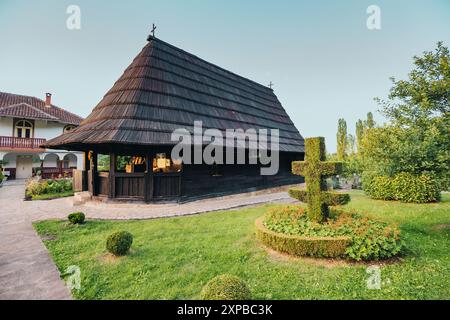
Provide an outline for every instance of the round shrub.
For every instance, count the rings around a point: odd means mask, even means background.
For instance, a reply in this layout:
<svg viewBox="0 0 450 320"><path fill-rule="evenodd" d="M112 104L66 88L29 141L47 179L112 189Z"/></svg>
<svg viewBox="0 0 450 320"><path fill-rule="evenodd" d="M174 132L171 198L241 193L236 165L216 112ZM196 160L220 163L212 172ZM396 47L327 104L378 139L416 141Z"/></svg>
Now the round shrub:
<svg viewBox="0 0 450 320"><path fill-rule="evenodd" d="M82 212L75 212L68 215L68 220L73 224L83 224L85 220L85 214Z"/></svg>
<svg viewBox="0 0 450 320"><path fill-rule="evenodd" d="M250 290L245 282L241 279L235 276L227 274L223 274L215 277L208 282L203 288L201 294L201 300L247 300L251 299L251 294Z"/></svg>
<svg viewBox="0 0 450 320"><path fill-rule="evenodd" d="M353 260L378 260L390 258L400 253L403 243L400 238L400 232L397 227L386 222L362 216L356 213L335 209L330 209L330 218L324 223L318 223L310 220L305 209L298 206L286 206L271 209L262 221L262 225L267 231L258 226L257 219L257 234L258 238L273 249L291 254L321 257L343 257Z"/></svg>
<svg viewBox="0 0 450 320"><path fill-rule="evenodd" d="M127 254L131 246L133 241L133 237L132 234L126 231L121 231L113 233L109 237L108 235L106 246L107 250L111 253L117 256L121 256Z"/></svg>
<svg viewBox="0 0 450 320"><path fill-rule="evenodd" d="M388 200L397 200L402 202L419 203L424 203L438 201L440 200L440 188L439 183L432 175L424 173L420 175L415 175L404 172L398 174L393 177L381 176L372 177L365 183L364 188L365 192L373 199Z"/></svg>

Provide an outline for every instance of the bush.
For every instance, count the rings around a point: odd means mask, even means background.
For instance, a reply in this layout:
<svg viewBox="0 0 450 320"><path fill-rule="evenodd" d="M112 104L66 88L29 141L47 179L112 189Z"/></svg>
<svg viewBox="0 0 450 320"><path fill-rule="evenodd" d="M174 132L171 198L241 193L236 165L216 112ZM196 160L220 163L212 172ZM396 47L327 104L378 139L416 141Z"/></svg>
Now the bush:
<svg viewBox="0 0 450 320"><path fill-rule="evenodd" d="M33 179L29 180L26 186L26 196L34 196L46 194L56 194L74 190L73 189L73 183L72 179L58 179L52 180L54 179L38 180Z"/></svg>
<svg viewBox="0 0 450 320"><path fill-rule="evenodd" d="M350 213L335 209L330 210L331 216L324 224L311 221L303 208L295 206L286 206L281 208L274 208L261 220L257 221L257 237L267 245L279 251L302 256L329 257L343 257L354 260L378 260L393 257L401 251L403 244L400 238L400 233L397 227L384 222L364 217L355 213Z"/></svg>
<svg viewBox="0 0 450 320"><path fill-rule="evenodd" d="M107 239L106 247L109 252L117 256L121 256L127 254L131 246L133 241L133 237L132 234L126 231L120 231L114 233L110 235Z"/></svg>
<svg viewBox="0 0 450 320"><path fill-rule="evenodd" d="M439 183L432 175L424 173L418 176L404 172L398 174L393 177L381 176L377 176L368 178L364 185L365 192L373 199L390 200L396 200L404 202L421 203L440 201L440 187Z"/></svg>
<svg viewBox="0 0 450 320"><path fill-rule="evenodd" d="M201 300L247 300L251 299L251 294L250 290L244 281L237 277L229 274L223 274L225 275L220 275L210 280L203 288L201 294Z"/></svg>
<svg viewBox="0 0 450 320"><path fill-rule="evenodd" d="M81 212L75 212L68 215L68 220L73 224L83 224L85 220L85 214Z"/></svg>

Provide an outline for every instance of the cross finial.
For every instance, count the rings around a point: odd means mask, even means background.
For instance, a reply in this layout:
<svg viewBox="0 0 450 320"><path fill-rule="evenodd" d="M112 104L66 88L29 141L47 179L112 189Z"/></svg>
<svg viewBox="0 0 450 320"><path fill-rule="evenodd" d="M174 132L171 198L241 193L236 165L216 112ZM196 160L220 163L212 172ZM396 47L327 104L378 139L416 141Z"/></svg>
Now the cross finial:
<svg viewBox="0 0 450 320"><path fill-rule="evenodd" d="M155 36L155 32L157 28L157 27L153 22L152 26L151 33L154 38Z"/></svg>
<svg viewBox="0 0 450 320"><path fill-rule="evenodd" d="M271 80L269 84L270 85L268 85L270 89L273 89L274 84Z"/></svg>

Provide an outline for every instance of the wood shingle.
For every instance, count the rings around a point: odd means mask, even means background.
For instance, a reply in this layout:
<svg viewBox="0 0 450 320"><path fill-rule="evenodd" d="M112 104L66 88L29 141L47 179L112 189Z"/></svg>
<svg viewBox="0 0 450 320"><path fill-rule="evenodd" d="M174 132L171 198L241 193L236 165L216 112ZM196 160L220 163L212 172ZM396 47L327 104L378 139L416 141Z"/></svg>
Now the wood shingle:
<svg viewBox="0 0 450 320"><path fill-rule="evenodd" d="M47 142L46 147L81 150L83 145L100 144L153 145L172 145L176 143L170 140L172 131L179 128L184 128L192 132L194 121L202 121L204 129L213 128L225 131L227 129L280 129L280 151L293 152L304 152L304 140L277 98L273 90L214 65L154 37L150 36L148 43L80 126L68 133Z"/></svg>

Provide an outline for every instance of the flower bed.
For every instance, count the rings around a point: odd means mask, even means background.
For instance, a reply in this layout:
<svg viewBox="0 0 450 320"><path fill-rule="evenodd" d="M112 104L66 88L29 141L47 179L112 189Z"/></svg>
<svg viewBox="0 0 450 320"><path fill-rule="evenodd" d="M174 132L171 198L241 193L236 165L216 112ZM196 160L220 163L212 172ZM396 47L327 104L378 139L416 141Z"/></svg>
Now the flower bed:
<svg viewBox="0 0 450 320"><path fill-rule="evenodd" d="M278 251L299 256L306 256L336 258L340 257L358 261L365 260L377 260L390 258L396 255L401 251L403 244L399 237L400 233L397 227L385 222L362 216L356 213L350 213L335 209L331 209L331 215L327 222L319 223L311 221L303 208L296 206L285 206L285 207L271 209L268 214L256 221L257 238L266 245Z"/></svg>
<svg viewBox="0 0 450 320"><path fill-rule="evenodd" d="M71 178L65 179L44 179L40 180L32 179L27 182L25 194L26 198L30 198L34 200L41 200L57 198L61 197L65 197L73 195L73 182Z"/></svg>

